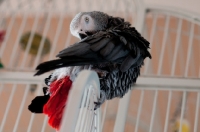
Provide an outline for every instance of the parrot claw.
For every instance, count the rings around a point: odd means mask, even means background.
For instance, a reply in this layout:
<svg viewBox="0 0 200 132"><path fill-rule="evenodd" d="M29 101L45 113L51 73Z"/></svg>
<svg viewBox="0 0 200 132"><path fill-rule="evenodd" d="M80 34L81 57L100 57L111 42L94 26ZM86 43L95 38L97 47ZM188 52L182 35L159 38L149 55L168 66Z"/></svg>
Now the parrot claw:
<svg viewBox="0 0 200 132"><path fill-rule="evenodd" d="M97 108L101 108L99 107L104 103L106 99L106 95L104 91L101 90L100 93L100 97L97 102L94 102L95 105L94 110L99 109Z"/></svg>
<svg viewBox="0 0 200 132"><path fill-rule="evenodd" d="M95 110L101 106L101 103L99 102L94 102L95 105L94 110Z"/></svg>

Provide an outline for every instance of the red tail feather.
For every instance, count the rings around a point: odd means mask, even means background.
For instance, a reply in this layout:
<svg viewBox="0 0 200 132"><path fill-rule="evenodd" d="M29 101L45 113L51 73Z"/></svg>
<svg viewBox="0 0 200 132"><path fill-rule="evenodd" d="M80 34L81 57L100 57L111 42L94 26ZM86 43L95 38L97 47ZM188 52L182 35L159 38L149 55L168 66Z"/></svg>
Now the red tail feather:
<svg viewBox="0 0 200 132"><path fill-rule="evenodd" d="M49 125L58 130L60 126L61 121L64 108L66 104L67 99L70 88L71 88L72 82L69 77L70 76L66 76L66 77L56 81L52 82L50 86L50 91L51 95L49 101L44 105L43 109L43 113L49 116L49 122L48 120Z"/></svg>

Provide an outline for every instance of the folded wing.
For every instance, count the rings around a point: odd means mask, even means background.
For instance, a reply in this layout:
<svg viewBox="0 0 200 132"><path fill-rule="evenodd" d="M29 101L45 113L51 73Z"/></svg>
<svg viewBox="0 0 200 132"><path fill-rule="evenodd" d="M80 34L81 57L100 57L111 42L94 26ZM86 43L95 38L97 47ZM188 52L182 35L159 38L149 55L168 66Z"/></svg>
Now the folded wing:
<svg viewBox="0 0 200 132"><path fill-rule="evenodd" d="M115 29L103 31L100 31L93 35L87 37L81 41L61 51L60 52L57 56L59 59L54 60L45 62L37 66L36 70L38 70L36 74L34 75L39 75L44 73L58 68L71 66L92 65L100 64L104 63L121 64L121 71L126 71L131 67L135 67L141 64L146 57L150 57L151 58L149 51L148 53L149 42L144 39L135 29L136 28L128 28L130 29L125 29L121 30Z"/></svg>

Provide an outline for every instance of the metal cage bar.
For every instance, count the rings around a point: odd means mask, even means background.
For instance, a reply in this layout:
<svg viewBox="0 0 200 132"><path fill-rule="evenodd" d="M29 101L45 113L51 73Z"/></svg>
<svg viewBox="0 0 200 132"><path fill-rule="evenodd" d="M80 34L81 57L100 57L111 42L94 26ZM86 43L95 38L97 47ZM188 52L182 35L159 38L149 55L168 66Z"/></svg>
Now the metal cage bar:
<svg viewBox="0 0 200 132"><path fill-rule="evenodd" d="M91 90L89 90L91 87L92 85L93 91L94 89L96 95L95 96L96 99L94 101L96 100L97 102L97 97L98 99L100 95L99 86L99 81L97 76L94 72L82 71L79 75L74 83L74 84L69 96L69 99L65 113L63 117L63 119L60 131L63 132L67 130L68 131L77 131L84 130L84 124L86 120L86 112L91 111L86 109L88 108L87 107L89 102L89 98L91 95ZM100 122L100 121L97 117L96 120L96 131L99 132L100 130L99 126L97 124L101 123ZM92 111L94 111L94 105L91 99L90 104L92 103L93 104ZM74 99L74 97L75 96L78 98ZM79 109L81 108L82 110L80 111ZM78 124L76 124L77 122L78 120ZM99 111L99 109L96 110ZM86 131L87 129L87 128L85 129ZM84 75L84 79L83 77ZM83 96L83 100L82 98Z"/></svg>

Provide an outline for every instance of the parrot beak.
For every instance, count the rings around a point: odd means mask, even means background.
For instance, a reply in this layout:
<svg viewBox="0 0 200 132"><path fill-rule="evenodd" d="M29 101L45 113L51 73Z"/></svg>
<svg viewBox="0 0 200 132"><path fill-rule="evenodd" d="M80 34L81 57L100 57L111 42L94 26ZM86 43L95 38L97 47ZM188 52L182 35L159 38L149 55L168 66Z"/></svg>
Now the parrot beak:
<svg viewBox="0 0 200 132"><path fill-rule="evenodd" d="M79 33L80 38L83 39L87 37L87 35L82 33Z"/></svg>

